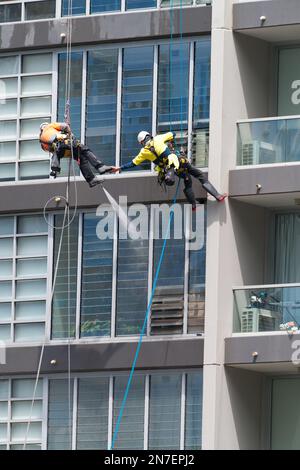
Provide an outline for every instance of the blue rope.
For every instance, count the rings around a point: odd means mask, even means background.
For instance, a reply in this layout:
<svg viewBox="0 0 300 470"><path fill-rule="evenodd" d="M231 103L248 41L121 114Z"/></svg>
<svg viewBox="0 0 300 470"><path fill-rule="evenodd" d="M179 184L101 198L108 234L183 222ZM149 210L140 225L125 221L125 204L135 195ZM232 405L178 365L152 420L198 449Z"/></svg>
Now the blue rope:
<svg viewBox="0 0 300 470"><path fill-rule="evenodd" d="M112 442L110 450L113 450L116 441L125 407L129 393L131 384L135 370L136 365L146 328L154 296L164 256L168 237L169 237L172 222L174 214L174 210L173 207L177 200L180 183L180 179L178 179L178 182L175 195L173 199L172 204L167 230L164 239L164 241L154 280L151 295L148 306L146 312L137 347L130 374L121 406L113 436Z"/></svg>

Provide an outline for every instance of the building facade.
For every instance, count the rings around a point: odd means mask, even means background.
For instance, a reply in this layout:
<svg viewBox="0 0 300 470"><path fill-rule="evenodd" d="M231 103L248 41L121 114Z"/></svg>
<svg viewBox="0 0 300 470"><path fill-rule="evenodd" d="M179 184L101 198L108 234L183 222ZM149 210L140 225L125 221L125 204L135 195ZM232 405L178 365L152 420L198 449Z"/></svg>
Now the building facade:
<svg viewBox="0 0 300 470"><path fill-rule="evenodd" d="M0 450L26 449L110 449L161 253L166 228L159 214L171 205L175 189L161 190L151 165L105 177L104 187L112 197L126 205L130 222L143 212L143 237L129 239L101 187L90 189L77 170L71 182L70 201L73 217L72 225L62 233L63 203L55 203L53 197L65 194L69 162L65 160L61 176L55 180L49 178L49 157L40 148L38 138L40 122L65 119L68 61L71 56L70 116L73 133L108 165L123 165L138 153L137 134L142 128L156 134L172 129L191 162L207 173L214 185L231 195L224 206L211 200L192 215L185 205L185 197L180 186L174 219L123 418L115 442L114 449L258 449L299 448L297 406L292 403L300 388L297 361L297 333L300 322L297 245L300 194L298 185L299 159L298 142L300 77L298 71L300 10L295 0L242 1L222 0L78 0L71 3L63 0L0 1L0 441ZM66 40L70 16L72 20L72 50L68 56ZM197 198L204 195L200 185L194 182ZM106 223L111 236L101 236ZM191 248L190 231L197 242Z"/></svg>

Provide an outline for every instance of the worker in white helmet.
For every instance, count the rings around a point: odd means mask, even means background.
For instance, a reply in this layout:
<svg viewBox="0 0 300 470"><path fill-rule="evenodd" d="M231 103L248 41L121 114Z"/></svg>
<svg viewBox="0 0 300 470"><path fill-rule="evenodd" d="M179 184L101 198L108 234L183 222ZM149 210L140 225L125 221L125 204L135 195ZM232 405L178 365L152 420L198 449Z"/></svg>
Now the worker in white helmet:
<svg viewBox="0 0 300 470"><path fill-rule="evenodd" d="M205 190L219 202L223 202L227 196L226 194L220 194L216 189L207 179L201 170L191 165L184 155L177 156L174 151L174 145L175 133L170 132L153 137L148 131L141 131L138 135L138 142L141 144L142 148L138 155L130 162L119 167L114 167L112 172L116 173L133 167L141 164L147 160L154 163L159 175L159 181L171 186L175 183L175 175L184 179L185 188L184 192L193 209L196 210L196 199L192 187L192 175L199 180Z"/></svg>

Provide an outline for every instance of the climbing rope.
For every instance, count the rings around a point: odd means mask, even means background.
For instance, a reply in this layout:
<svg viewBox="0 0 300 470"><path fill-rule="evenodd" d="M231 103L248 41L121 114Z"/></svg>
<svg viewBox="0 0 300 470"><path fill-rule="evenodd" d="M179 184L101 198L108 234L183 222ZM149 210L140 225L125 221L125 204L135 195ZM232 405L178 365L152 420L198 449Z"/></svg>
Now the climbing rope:
<svg viewBox="0 0 300 470"><path fill-rule="evenodd" d="M130 373L125 392L120 409L115 428L113 435L112 442L110 450L113 450L118 434L122 418L130 389L141 347L143 338L145 334L149 316L151 309L156 288L164 256L168 239L170 234L171 226L174 215L174 206L177 200L180 184L180 179L178 179L176 191L174 198L172 202L168 226L164 237L164 241L155 275L150 299L147 308L144 320L135 354Z"/></svg>
<svg viewBox="0 0 300 470"><path fill-rule="evenodd" d="M70 320L71 314L70 308L71 304L70 299L70 234L70 226L76 217L78 205L78 196L76 176L74 161L73 146L73 136L71 133L70 142L71 154L68 169L68 175L65 196L55 196L49 199L44 206L43 211L43 215L46 222L53 230L57 229L61 229L61 231L55 268L49 305L52 306L61 254L64 234L67 227L67 247L68 293L68 398L69 408L68 406L69 424L71 423L71 371L70 336L71 324ZM72 42L72 0L68 0L67 38L67 49L65 95L65 111L64 115L65 121L70 127L70 105L71 83L71 64ZM54 200L65 200L65 206L62 226L58 227L50 223L47 218L46 211L49 205ZM38 385L40 376L46 341L45 336L41 349L38 366L29 415L23 447L24 451L26 448L36 395ZM70 220L70 207L69 200L70 196L71 168L73 169L75 197L74 214ZM70 434L70 445L71 443L71 432Z"/></svg>
<svg viewBox="0 0 300 470"><path fill-rule="evenodd" d="M117 439L121 423L133 378L143 339L144 338L154 297L160 272L164 257L168 239L170 235L171 226L174 216L174 205L176 204L180 185L180 178L178 178L177 188L172 202L168 225L166 232L164 236L164 240L159 260L155 274L150 299L146 311L136 350L127 384L113 434L110 450L113 450ZM170 0L170 45L169 52L170 56L169 65L169 77L170 81L169 98L170 132L172 128L171 115L172 106L171 108L171 97L172 99L171 87L173 71L172 46L173 46L173 0ZM180 36L182 41L182 16L180 16ZM182 119L182 94L181 92L180 105L180 116ZM180 15L182 15L182 0L180 2L181 11L180 9ZM182 76L180 72L180 79L182 82ZM182 61L182 57L180 53L180 61Z"/></svg>

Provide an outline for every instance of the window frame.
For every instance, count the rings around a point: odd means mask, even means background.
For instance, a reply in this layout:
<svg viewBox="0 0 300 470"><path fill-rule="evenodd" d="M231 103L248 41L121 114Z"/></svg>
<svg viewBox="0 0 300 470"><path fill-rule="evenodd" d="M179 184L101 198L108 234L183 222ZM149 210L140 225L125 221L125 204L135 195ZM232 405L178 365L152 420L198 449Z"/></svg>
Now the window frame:
<svg viewBox="0 0 300 470"><path fill-rule="evenodd" d="M118 283L116 274L118 269L118 232L119 226L117 218L117 214L114 213L114 235L112 251L112 288L111 321L110 336L80 336L81 309L81 290L83 247L83 218L85 214L95 214L95 209L78 209L79 225L77 248L78 248L77 271L78 275L77 280L76 313L75 318L75 337L71 337L72 344L95 343L134 341L138 342L139 338L139 334L131 335L117 335L117 295ZM192 332L188 333L189 307L189 273L190 251L188 248L189 241L185 239L184 278L184 286L183 322L182 333L174 334L151 334L151 312L149 315L145 335L142 341L150 341L189 338L196 334ZM48 274L49 282L47 295L48 303L46 331L45 339L53 344L60 344L69 343L71 339L65 338L52 338L52 308L51 295L53 272L54 268L53 264L54 254L53 247L54 233L53 227L49 236L50 241L49 245ZM154 223L154 208L152 204L148 209L150 218L149 223L148 267L147 306L151 298L153 277L153 265L154 243L153 235ZM191 226L192 221L186 204L184 204L183 214L184 220L183 233L186 233L187 225ZM60 213L55 212L49 215L49 226L55 226L55 215L60 215ZM112 210L109 204L102 207L107 207L108 210ZM200 332L196 335L203 335L205 332ZM204 230L206 226L205 221Z"/></svg>
<svg viewBox="0 0 300 470"><path fill-rule="evenodd" d="M24 345L29 346L43 343L46 339L47 325L49 318L48 311L49 313L49 288L51 288L51 278L49 277L50 259L50 245L49 241L51 234L51 228L48 224L47 231L43 232L29 233L23 234L17 233L17 227L18 217L27 216L42 216L42 214L32 213L17 213L19 214L7 215L3 215L3 217L9 217L13 218L14 229L12 234L8 235L0 235L0 240L12 238L13 242L13 252L11 257L5 256L1 256L0 260L11 260L13 267L12 275L10 276L1 277L1 282L12 281L12 294L11 299L1 300L1 304L7 303L11 303L11 313L10 320L0 322L1 325L10 325L10 340L4 341L11 345ZM45 314L43 319L33 320L16 320L16 305L20 302L36 302L34 301L41 302L39 301L45 302ZM17 240L20 238L32 238L39 237L42 236L46 238L47 249L45 254L29 255L17 255ZM45 295L37 297L29 297L25 299L17 299L16 294L17 281L26 281L35 280L45 280L46 284ZM39 259L44 258L47 264L47 273L39 275L18 276L16 271L17 265L17 261L20 259ZM16 325L23 325L36 324L44 324L45 330L44 337L38 340L18 341L15 340L15 335Z"/></svg>

